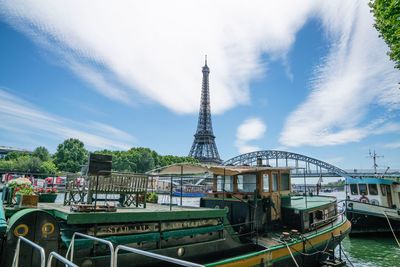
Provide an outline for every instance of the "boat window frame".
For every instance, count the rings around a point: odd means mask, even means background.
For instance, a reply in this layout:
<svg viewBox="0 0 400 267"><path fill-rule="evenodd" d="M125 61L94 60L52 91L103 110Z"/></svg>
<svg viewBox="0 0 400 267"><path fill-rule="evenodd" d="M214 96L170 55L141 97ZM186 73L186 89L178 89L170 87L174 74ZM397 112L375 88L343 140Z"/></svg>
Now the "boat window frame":
<svg viewBox="0 0 400 267"><path fill-rule="evenodd" d="M290 190L290 174L285 172L281 172L283 173L280 173L279 186L279 191L286 191ZM283 176L286 176L287 174L287 183L283 184ZM288 187L284 189L283 190L282 185L286 185Z"/></svg>
<svg viewBox="0 0 400 267"><path fill-rule="evenodd" d="M262 174L263 184L263 192L270 192L271 188L270 183L270 177L269 173L264 173Z"/></svg>
<svg viewBox="0 0 400 267"><path fill-rule="evenodd" d="M384 184L380 184L380 188L382 196L387 196L387 188Z"/></svg>
<svg viewBox="0 0 400 267"><path fill-rule="evenodd" d="M238 188L237 192L240 193L254 193L257 189L257 174L255 173L244 173L242 174L236 175L237 182L238 186ZM254 183L245 183L245 176L254 176ZM243 186L247 184L250 185L254 185L254 187L252 191L246 191ZM242 188L244 189L239 189L239 179L240 175L242 178Z"/></svg>
<svg viewBox="0 0 400 267"><path fill-rule="evenodd" d="M279 173L277 172L271 172L271 178L272 184L271 188L272 192L279 192ZM276 176L276 181L274 181L274 179ZM276 186L276 191L275 189Z"/></svg>
<svg viewBox="0 0 400 267"><path fill-rule="evenodd" d="M368 191L370 195L379 195L378 188L377 184L368 184ZM371 186L375 186L375 189L373 190L371 190Z"/></svg>
<svg viewBox="0 0 400 267"><path fill-rule="evenodd" d="M350 184L350 191L351 195L359 195L359 191L358 186L357 184ZM356 189L356 191L352 190L355 189Z"/></svg>
<svg viewBox="0 0 400 267"><path fill-rule="evenodd" d="M363 195L369 195L368 192L368 185L365 183L359 183L358 186L359 194L361 195L365 194ZM364 186L365 184L365 192L362 192L361 188L360 187L360 186Z"/></svg>

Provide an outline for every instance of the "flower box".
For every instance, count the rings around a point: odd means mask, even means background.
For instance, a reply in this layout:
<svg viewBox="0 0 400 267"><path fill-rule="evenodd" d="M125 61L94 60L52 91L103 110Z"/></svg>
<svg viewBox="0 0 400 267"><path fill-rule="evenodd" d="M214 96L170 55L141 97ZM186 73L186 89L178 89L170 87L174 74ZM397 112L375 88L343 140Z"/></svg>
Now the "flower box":
<svg viewBox="0 0 400 267"><path fill-rule="evenodd" d="M39 196L37 195L24 195L18 194L16 195L17 203L20 207L37 207L38 202L39 198Z"/></svg>
<svg viewBox="0 0 400 267"><path fill-rule="evenodd" d="M43 193L39 194L39 202L44 203L54 203L57 197L57 194L53 193Z"/></svg>

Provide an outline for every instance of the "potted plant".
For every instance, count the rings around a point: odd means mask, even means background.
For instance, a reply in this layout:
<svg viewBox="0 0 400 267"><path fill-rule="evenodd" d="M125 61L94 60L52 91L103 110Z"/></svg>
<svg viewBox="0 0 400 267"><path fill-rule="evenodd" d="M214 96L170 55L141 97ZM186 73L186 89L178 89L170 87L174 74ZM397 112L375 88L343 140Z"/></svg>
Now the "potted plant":
<svg viewBox="0 0 400 267"><path fill-rule="evenodd" d="M37 192L35 193L39 195L39 202L46 203L54 203L57 197L57 189L55 188L36 188L35 191Z"/></svg>
<svg viewBox="0 0 400 267"><path fill-rule="evenodd" d="M30 180L25 178L18 178L9 182L7 185L12 191L13 199L15 196L16 202L16 204L22 207L36 207L38 202L38 197L35 193Z"/></svg>

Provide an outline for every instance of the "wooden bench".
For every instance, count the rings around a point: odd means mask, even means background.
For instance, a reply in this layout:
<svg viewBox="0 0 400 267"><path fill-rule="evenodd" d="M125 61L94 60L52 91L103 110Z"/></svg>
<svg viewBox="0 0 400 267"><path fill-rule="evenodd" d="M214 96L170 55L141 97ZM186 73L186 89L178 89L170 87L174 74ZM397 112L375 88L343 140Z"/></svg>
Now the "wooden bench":
<svg viewBox="0 0 400 267"><path fill-rule="evenodd" d="M146 207L146 198L148 182L148 176L145 175L125 173L111 173L110 175L90 176L86 176L83 181L77 177L67 180L66 193L64 201L64 205L69 205L72 203L83 203L86 196L88 204L95 202L93 201L97 190L97 194L119 194L120 196L119 202L123 206L130 206L134 205L137 207L141 206Z"/></svg>

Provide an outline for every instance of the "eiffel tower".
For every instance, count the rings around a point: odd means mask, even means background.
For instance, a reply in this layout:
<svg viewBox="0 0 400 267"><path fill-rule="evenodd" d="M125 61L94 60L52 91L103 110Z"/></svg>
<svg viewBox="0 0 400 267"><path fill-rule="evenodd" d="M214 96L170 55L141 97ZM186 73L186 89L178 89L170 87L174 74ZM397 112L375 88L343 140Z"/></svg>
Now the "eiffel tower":
<svg viewBox="0 0 400 267"><path fill-rule="evenodd" d="M202 69L203 77L202 81L201 102L198 122L196 134L194 136L194 141L190 151L189 156L198 159L201 163L210 164L218 164L222 163L217 148L215 141L215 137L213 133L211 118L210 100L209 85L209 75L210 71L207 65L207 55L205 61L205 65Z"/></svg>

